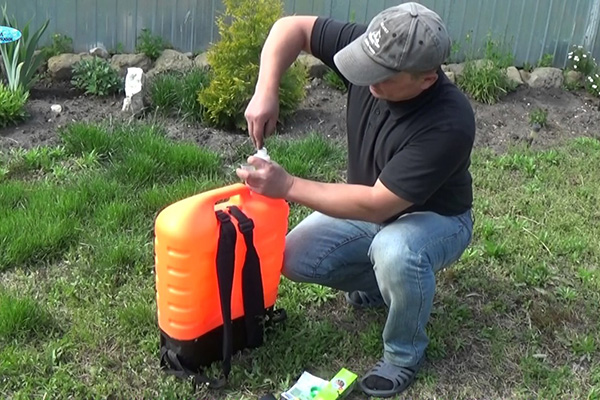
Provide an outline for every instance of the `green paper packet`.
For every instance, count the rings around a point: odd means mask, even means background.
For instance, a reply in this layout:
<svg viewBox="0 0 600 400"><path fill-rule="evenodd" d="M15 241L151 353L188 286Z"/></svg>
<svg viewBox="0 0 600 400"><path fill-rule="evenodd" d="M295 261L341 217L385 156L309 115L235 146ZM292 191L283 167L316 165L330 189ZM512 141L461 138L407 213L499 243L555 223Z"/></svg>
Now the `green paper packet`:
<svg viewBox="0 0 600 400"><path fill-rule="evenodd" d="M353 389L357 379L357 375L346 369L342 368L317 394L314 400L337 400L346 397Z"/></svg>

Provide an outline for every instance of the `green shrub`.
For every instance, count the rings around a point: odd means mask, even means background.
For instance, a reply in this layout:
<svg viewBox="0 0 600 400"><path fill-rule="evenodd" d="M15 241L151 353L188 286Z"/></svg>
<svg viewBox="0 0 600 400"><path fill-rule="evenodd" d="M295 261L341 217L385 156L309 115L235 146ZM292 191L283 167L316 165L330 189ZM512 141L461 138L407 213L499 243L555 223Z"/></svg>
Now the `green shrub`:
<svg viewBox="0 0 600 400"><path fill-rule="evenodd" d="M73 51L73 42L72 38L62 34L57 33L52 36L52 40L51 44L42 48L41 51L45 60L47 60L51 57L66 53L69 53Z"/></svg>
<svg viewBox="0 0 600 400"><path fill-rule="evenodd" d="M209 80L207 72L199 68L191 70L184 74L173 72L162 74L156 77L152 82L149 89L150 99L151 104L159 111L168 114L175 114L186 119L200 121L202 116L202 108L197 99L199 91L208 85Z"/></svg>
<svg viewBox="0 0 600 400"><path fill-rule="evenodd" d="M6 4L2 8L3 17L1 25L13 27L21 32L22 36L18 41L0 45L0 51L4 63L9 89L15 91L20 87L27 91L32 87L36 80L35 75L39 67L44 60L43 54L34 54L40 38L49 24L49 20L46 20L41 27L30 35L29 26L31 22L27 22L23 28L19 28L16 19L7 17Z"/></svg>
<svg viewBox="0 0 600 400"><path fill-rule="evenodd" d="M203 122L219 127L234 127L245 128L244 111L253 94L258 76L261 50L271 27L282 14L283 8L281 0L224 0L225 12L217 21L221 39L207 51L207 60L211 68L211 83L199 93L198 100L203 107ZM305 86L307 82L307 67L296 61L282 77L279 90L280 118L284 119L294 111L305 96Z"/></svg>
<svg viewBox="0 0 600 400"><path fill-rule="evenodd" d="M144 54L152 60L156 60L168 46L161 36L153 35L149 29L143 28L140 34L137 38L136 51Z"/></svg>
<svg viewBox="0 0 600 400"><path fill-rule="evenodd" d="M5 86L1 81L0 84L0 127L3 128L11 124L16 123L26 117L25 106L27 102L29 94L21 88L14 91Z"/></svg>
<svg viewBox="0 0 600 400"><path fill-rule="evenodd" d="M73 75L72 84L77 88L85 90L85 94L91 94L101 96L112 94L120 90L122 85L122 79L120 79L117 71L112 67L108 61L97 57L83 59L74 65L73 70Z"/></svg>

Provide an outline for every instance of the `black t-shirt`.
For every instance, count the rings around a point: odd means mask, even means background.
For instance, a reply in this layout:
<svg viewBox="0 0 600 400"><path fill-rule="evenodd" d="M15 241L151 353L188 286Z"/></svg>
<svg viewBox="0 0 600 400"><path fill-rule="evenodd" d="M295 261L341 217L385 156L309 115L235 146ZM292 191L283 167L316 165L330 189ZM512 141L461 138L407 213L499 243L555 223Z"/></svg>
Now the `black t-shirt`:
<svg viewBox="0 0 600 400"><path fill-rule="evenodd" d="M348 88L347 119L348 147L348 183L372 186L379 179L391 191L400 197L415 204L402 213L418 211L431 211L444 215L459 215L472 207L472 180L469 171L470 157L475 135L475 123L473 110L467 98L440 70L435 84L417 97L408 101L392 102L375 98L367 86L354 86L343 78L333 61L334 54L366 31L366 26L341 22L326 18L318 18L313 28L310 52L342 77Z"/></svg>

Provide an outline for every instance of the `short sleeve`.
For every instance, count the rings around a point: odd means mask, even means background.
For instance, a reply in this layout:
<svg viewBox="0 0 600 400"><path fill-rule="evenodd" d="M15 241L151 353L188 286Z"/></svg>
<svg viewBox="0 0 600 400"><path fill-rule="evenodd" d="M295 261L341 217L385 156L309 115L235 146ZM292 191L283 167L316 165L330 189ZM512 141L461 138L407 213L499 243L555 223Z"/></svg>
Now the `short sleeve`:
<svg viewBox="0 0 600 400"><path fill-rule="evenodd" d="M347 86L348 82L341 74L335 65L333 59L335 54L366 31L366 26L353 23L346 23L328 18L323 18L319 17L316 21L313 27L311 38L311 51L312 55L319 59L326 65L337 73L344 81Z"/></svg>
<svg viewBox="0 0 600 400"><path fill-rule="evenodd" d="M404 148L397 152L386 165L379 176L379 180L391 191L402 198L417 205L422 205L452 176L460 169L468 168L472 146L471 136L466 133L456 129L444 129L439 127L422 132Z"/></svg>

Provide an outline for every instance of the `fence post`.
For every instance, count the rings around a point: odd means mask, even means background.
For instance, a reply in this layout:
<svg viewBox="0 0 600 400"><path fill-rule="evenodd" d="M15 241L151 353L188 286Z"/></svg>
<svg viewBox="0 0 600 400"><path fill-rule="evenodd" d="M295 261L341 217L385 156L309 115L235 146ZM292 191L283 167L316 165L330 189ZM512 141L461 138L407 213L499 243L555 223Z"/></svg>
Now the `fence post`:
<svg viewBox="0 0 600 400"><path fill-rule="evenodd" d="M599 33L600 11L600 0L592 0L590 7L590 13L587 26L586 27L583 46L589 51L593 51L596 40Z"/></svg>

